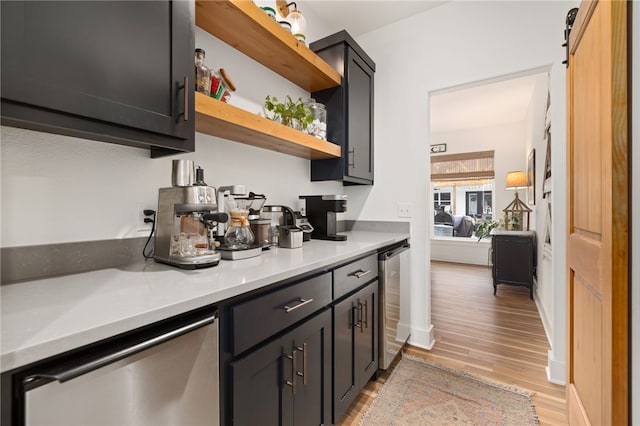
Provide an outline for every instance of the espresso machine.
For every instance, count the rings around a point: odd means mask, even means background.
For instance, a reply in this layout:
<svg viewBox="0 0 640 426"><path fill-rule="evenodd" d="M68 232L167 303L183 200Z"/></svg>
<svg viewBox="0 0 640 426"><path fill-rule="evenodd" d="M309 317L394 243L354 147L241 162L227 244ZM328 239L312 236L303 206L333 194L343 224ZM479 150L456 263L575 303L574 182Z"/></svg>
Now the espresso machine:
<svg viewBox="0 0 640 426"><path fill-rule="evenodd" d="M347 195L319 195L317 196L299 196L300 199L304 199L306 203L306 214L309 221L313 226L311 234L311 239L316 239L338 241L345 241L348 236L337 233L337 213L346 212L347 208Z"/></svg>
<svg viewBox="0 0 640 426"><path fill-rule="evenodd" d="M229 219L227 214L218 212L216 201L216 189L205 184L203 170L199 168L196 172L193 162L189 160L173 160L172 187L159 189L154 252L154 260L186 269L191 269L215 266L219 263L221 256L216 250L216 244L214 236L218 223L224 223Z"/></svg>

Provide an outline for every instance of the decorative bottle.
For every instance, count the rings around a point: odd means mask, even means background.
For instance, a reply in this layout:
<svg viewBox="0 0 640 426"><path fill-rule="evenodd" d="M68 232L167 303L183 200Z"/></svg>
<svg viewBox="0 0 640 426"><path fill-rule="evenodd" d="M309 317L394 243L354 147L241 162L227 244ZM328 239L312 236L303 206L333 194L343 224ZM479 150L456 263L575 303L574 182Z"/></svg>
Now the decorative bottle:
<svg viewBox="0 0 640 426"><path fill-rule="evenodd" d="M205 51L199 48L195 48L195 90L208 96L210 95L211 75L211 70L204 65Z"/></svg>

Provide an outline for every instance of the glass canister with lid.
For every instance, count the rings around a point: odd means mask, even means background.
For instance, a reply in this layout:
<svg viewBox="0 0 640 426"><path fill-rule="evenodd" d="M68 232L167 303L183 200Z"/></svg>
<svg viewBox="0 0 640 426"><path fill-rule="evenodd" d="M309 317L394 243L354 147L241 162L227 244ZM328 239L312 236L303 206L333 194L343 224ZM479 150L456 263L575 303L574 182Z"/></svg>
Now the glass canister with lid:
<svg viewBox="0 0 640 426"><path fill-rule="evenodd" d="M202 48L195 48L195 90L208 96L210 95L211 75L211 70L204 64L205 52Z"/></svg>
<svg viewBox="0 0 640 426"><path fill-rule="evenodd" d="M313 121L307 127L307 133L311 134L320 139L326 140L327 118L327 114L326 109L324 104L316 102L314 99L309 99L305 104L306 107L313 116Z"/></svg>
<svg viewBox="0 0 640 426"><path fill-rule="evenodd" d="M226 72L222 67L217 71L211 72L211 83L210 96L223 102L228 102L232 94L236 89L235 85L234 85Z"/></svg>

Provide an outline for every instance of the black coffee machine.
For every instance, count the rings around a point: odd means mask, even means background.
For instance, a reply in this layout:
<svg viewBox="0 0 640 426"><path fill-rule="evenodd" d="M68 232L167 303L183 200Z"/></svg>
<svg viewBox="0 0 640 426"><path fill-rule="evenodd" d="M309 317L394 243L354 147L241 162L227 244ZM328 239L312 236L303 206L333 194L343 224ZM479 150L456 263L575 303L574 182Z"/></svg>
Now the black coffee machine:
<svg viewBox="0 0 640 426"><path fill-rule="evenodd" d="M311 234L311 238L315 239L339 241L345 241L348 236L337 233L337 217L336 213L341 213L347 210L347 195L319 195L317 196L298 196L306 201L306 214L310 223L312 224L314 229Z"/></svg>

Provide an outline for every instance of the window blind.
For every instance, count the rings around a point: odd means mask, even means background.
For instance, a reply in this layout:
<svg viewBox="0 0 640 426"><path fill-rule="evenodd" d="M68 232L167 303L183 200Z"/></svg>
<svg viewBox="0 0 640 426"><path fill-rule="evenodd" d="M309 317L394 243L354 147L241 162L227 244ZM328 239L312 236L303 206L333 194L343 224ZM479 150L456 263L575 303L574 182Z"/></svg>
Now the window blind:
<svg viewBox="0 0 640 426"><path fill-rule="evenodd" d="M494 150L455 154L435 155L431 155L431 180L446 180L450 181L494 178Z"/></svg>

